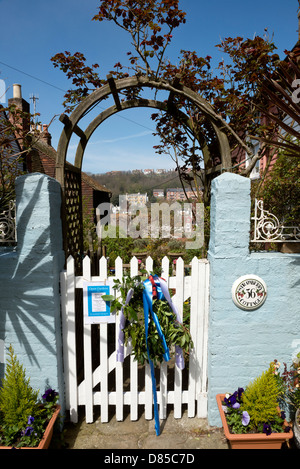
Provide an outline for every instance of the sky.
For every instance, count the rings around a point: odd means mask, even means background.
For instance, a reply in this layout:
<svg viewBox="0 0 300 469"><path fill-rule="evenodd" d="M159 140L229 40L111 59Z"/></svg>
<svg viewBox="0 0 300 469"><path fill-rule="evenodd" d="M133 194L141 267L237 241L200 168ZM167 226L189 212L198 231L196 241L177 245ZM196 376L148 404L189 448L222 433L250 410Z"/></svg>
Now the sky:
<svg viewBox="0 0 300 469"><path fill-rule="evenodd" d="M69 51L73 53L77 51L81 52L86 56L88 65L98 63L100 73L103 78L112 70L116 62L127 63L127 53L130 49L130 38L112 23L92 21L93 16L98 12L99 0L25 0L0 0L1 29L0 52L0 90L7 92L0 99L4 106L12 95L13 83L19 83L22 87L22 97L31 104L31 113L34 109L32 97L36 96L36 111L40 113L39 120L44 124L51 123L49 130L52 136L52 145L56 149L63 126L59 119L59 115L64 112L63 103L65 92L71 85L62 71L54 67L50 59L58 52ZM252 38L256 35L262 36L267 28L277 47L277 53L284 59L284 49L290 50L298 40L298 23L297 16L298 0L226 0L203 1L199 0L180 0L179 6L187 13L187 22L175 31L167 56L176 64L181 49L195 51L200 56L213 56L213 64L217 64L223 57L215 46L224 38L237 36ZM82 169L95 174L110 171L154 168L174 169L174 163L169 156L156 155L152 145L158 144L158 140L152 135L155 129L150 115L153 111L145 109L131 109L117 114L107 120L95 131L86 149ZM69 147L67 160L73 163L77 140L72 138ZM107 107L106 101L94 111L93 117ZM89 121L81 126L84 130Z"/></svg>

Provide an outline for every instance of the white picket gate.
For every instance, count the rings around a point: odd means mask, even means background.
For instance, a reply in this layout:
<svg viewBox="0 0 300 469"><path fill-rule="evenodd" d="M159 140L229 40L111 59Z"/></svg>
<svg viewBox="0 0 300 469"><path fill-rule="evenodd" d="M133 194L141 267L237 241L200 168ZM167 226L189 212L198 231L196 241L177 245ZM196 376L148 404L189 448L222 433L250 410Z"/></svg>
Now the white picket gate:
<svg viewBox="0 0 300 469"><path fill-rule="evenodd" d="M124 266L121 258L116 259L114 277L108 275L106 258L101 258L99 262L99 276L91 276L91 263L87 256L83 261L83 276L74 276L74 260L70 256L67 261L66 271L61 273L61 294L65 381L66 395L66 408L70 413L70 418L73 423L78 422L78 406L85 406L86 423L94 422L94 406L100 406L101 422L108 422L108 406L115 406L116 420L123 421L124 405L130 406L130 420L138 420L138 406L143 406L145 418L150 421L153 417L153 399L150 368L148 364L142 368L144 382L141 390L140 375L140 367L130 353L130 346L125 347L126 360L122 363L116 361L116 349L119 327L119 315L117 315L115 324L101 324L96 326L99 333L99 365L93 370L92 349L92 329L95 325L83 324L83 356L84 373L82 381L78 383L77 369L78 351L76 345L75 302L75 289L83 289L83 281L104 281L110 278L122 279ZM175 289L173 300L181 315L183 302L189 298L191 307L190 328L194 346L190 353L189 364L186 364L188 378L183 383L182 374L185 370L181 371L174 362L161 364L157 381L157 397L159 405L159 415L161 419L166 419L168 403L173 405L175 418L182 418L182 404L187 404L188 417L207 418L207 344L208 322L209 280L209 264L207 260L193 259L190 274L185 277L183 260L179 258L176 264L176 276L169 276L169 260L166 256L162 262L162 277L167 280L170 289ZM133 257L130 263L130 276L138 275L138 259ZM109 355L109 327L115 327L113 352ZM130 366L129 390L124 389L124 366ZM153 266L153 261L149 256L146 261L146 270L151 273ZM114 389L109 389L109 375L115 373ZM171 383L169 377L171 365L173 373Z"/></svg>

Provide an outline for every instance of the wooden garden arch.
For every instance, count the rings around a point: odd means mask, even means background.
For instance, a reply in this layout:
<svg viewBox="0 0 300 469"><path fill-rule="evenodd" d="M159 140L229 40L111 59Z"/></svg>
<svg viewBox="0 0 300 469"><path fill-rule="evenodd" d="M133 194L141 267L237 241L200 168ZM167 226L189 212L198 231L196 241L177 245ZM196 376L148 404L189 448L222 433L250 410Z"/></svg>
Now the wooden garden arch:
<svg viewBox="0 0 300 469"><path fill-rule="evenodd" d="M206 175L231 169L231 154L228 140L223 123L210 104L199 95L180 83L180 78L176 77L172 83L165 81L158 81L142 76L136 76L115 80L110 74L104 86L96 90L82 101L68 117L64 114L59 118L64 125L57 148L56 171L56 178L62 186L63 210L63 216L65 248L66 255L72 254L75 259L79 259L82 252L81 176L82 163L85 149L92 134L106 119L123 110L138 107L145 107L158 109L170 113L191 130L198 140L204 154L204 164ZM183 112L177 109L172 99L175 95L183 97L195 105L211 125L218 143L219 156L221 163L216 166L212 163L213 159L203 136L196 135L192 122ZM118 93L125 89L134 91L144 88L152 88L169 92L168 100L163 102L149 99L135 98L125 101L121 101ZM110 95L113 96L115 104L99 114L88 126L85 130L80 129L79 121L95 106ZM74 165L67 162L66 158L69 143L74 132L80 138L77 148Z"/></svg>

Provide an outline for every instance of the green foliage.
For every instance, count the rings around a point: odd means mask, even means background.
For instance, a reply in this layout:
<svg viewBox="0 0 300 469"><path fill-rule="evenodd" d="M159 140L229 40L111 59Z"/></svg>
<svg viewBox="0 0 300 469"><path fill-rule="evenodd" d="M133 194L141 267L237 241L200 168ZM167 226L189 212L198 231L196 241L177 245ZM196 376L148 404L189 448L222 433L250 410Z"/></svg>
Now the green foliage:
<svg viewBox="0 0 300 469"><path fill-rule="evenodd" d="M83 242L84 252L88 251L93 252L97 251L98 245L98 240L96 230L96 226L94 220L89 211L88 203L88 199L84 196L82 198L82 212L83 234Z"/></svg>
<svg viewBox="0 0 300 469"><path fill-rule="evenodd" d="M284 394L285 388L282 380L277 371L278 366L276 361L271 363L268 370L264 372L244 389L240 388L232 394L227 394L223 400L222 405L230 432L234 434L249 433L264 433L269 436L272 432L276 433L289 432L291 428L286 424L284 412L279 412L279 402L281 403L284 398Z"/></svg>
<svg viewBox="0 0 300 469"><path fill-rule="evenodd" d="M121 293L121 298L113 301L111 305L112 309L120 310L125 303L128 291L132 288L135 290L133 296L129 303L124 308L124 315L127 320L124 332L125 340L125 344L131 341L134 356L138 363L142 365L148 361L145 332L143 304L143 290L142 277L138 276L133 278L126 277L122 282L115 280L115 289ZM173 346L177 345L181 347L185 358L188 356L190 349L193 345L188 326L189 320L189 311L188 304L184 305L183 324L179 323L166 301L158 300L154 300L153 305L153 310L157 315L162 330L171 354L174 353ZM150 357L154 364L156 366L163 361L164 348L153 320L149 321L148 342Z"/></svg>
<svg viewBox="0 0 300 469"><path fill-rule="evenodd" d="M282 394L282 388L279 383L274 374L274 370L271 365L268 370L262 373L260 377L256 378L253 382L248 385L244 392L241 407L241 411L246 410L250 417L250 428L256 428L265 423L272 421L278 417L278 404L279 398Z"/></svg>
<svg viewBox="0 0 300 469"><path fill-rule="evenodd" d="M289 390L289 394L290 400L295 409L300 409L300 352L299 352L294 360L292 365L291 368L291 385Z"/></svg>
<svg viewBox="0 0 300 469"><path fill-rule="evenodd" d="M0 391L0 407L2 416L3 426L12 427L18 431L22 429L27 423L28 416L38 413L38 407L37 403L38 395L38 391L34 391L30 385L30 379L27 379L25 375L25 371L15 355L12 346L9 347L9 357L6 367L6 371Z"/></svg>
<svg viewBox="0 0 300 469"><path fill-rule="evenodd" d="M248 433L250 427L243 425L241 415L241 411L236 411L233 409L229 409L226 414L226 420L228 425L231 430L231 433L238 434L244 434Z"/></svg>
<svg viewBox="0 0 300 469"><path fill-rule="evenodd" d="M17 123L24 119L29 120L29 115L20 111L14 105L6 108L1 107L0 112L0 212L8 208L9 202L15 198L15 179L24 173L24 160L25 152L20 149L17 136L16 135L23 131Z"/></svg>
<svg viewBox="0 0 300 469"><path fill-rule="evenodd" d="M105 227L102 234L102 236L105 231L105 236L102 240L102 246L105 246L106 250L106 255L109 259L109 265L114 266L117 257L121 257L124 263L129 263L132 256L132 251L134 247L133 239L129 237L125 237L125 235L121 229L117 226L115 227L110 225Z"/></svg>
<svg viewBox="0 0 300 469"><path fill-rule="evenodd" d="M289 368L285 362L284 365L284 369L281 374L278 372L279 379L282 381L284 387L285 393L285 398L287 402L291 408L292 413L295 413L296 410L300 408L300 353L299 351L293 359L292 363ZM277 369L281 365L277 362Z"/></svg>

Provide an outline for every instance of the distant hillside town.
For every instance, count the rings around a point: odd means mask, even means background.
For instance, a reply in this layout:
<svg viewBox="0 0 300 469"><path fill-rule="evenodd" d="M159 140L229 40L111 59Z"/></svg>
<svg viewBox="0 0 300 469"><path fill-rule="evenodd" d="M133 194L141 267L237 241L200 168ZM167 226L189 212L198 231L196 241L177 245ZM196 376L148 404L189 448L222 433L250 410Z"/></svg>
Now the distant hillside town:
<svg viewBox="0 0 300 469"><path fill-rule="evenodd" d="M187 199L194 199L195 195L190 190L189 186L186 182L184 191L177 171L165 169L149 169L143 170L136 169L128 171L112 171L100 174L89 174L99 184L108 188L112 194L111 203L117 207L119 204L119 196L133 193L132 198L138 198L140 194L147 194L147 201L151 203L162 199L183 201ZM200 179L197 182L200 188L202 185Z"/></svg>
<svg viewBox="0 0 300 469"><path fill-rule="evenodd" d="M197 199L197 195L195 190L186 189L185 191L179 188L169 188L165 190L163 189L153 189L152 193L153 197L157 199L161 199L165 198L166 200L171 202L174 201L184 201L193 200ZM139 193L127 193L119 196L119 206L121 206L122 202L126 202L131 205L145 205L149 200L148 193L143 193L137 192Z"/></svg>
<svg viewBox="0 0 300 469"><path fill-rule="evenodd" d="M127 171L125 172L130 172L133 174L141 174L141 173L146 175L153 174L167 174L167 173L175 171L175 169L136 169ZM111 172L106 172L105 175L115 175L123 173L125 171L109 171Z"/></svg>

